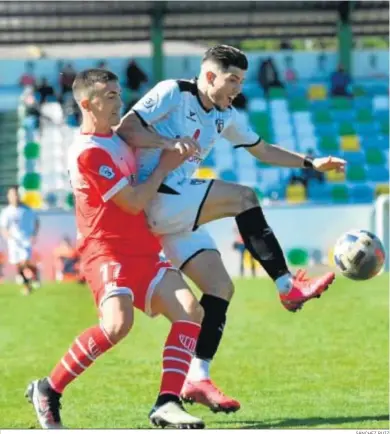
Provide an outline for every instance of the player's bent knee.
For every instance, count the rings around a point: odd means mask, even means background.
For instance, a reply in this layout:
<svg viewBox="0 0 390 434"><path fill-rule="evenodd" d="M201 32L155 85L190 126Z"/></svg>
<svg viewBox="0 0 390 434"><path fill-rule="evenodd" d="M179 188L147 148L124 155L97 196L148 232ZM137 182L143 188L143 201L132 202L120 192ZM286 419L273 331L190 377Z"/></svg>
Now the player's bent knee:
<svg viewBox="0 0 390 434"><path fill-rule="evenodd" d="M133 306L131 297L122 295L110 298L106 300L101 309L102 313L102 325L107 334L107 335L111 342L117 343L127 336L133 325Z"/></svg>
<svg viewBox="0 0 390 434"><path fill-rule="evenodd" d="M226 279L221 279L214 282L210 282L205 286L201 288L203 293L224 299L228 301L232 299L235 290L233 282L230 278L224 278Z"/></svg>
<svg viewBox="0 0 390 434"><path fill-rule="evenodd" d="M241 188L240 199L240 211L242 212L260 205L257 196L255 192L252 188L245 186L240 186Z"/></svg>

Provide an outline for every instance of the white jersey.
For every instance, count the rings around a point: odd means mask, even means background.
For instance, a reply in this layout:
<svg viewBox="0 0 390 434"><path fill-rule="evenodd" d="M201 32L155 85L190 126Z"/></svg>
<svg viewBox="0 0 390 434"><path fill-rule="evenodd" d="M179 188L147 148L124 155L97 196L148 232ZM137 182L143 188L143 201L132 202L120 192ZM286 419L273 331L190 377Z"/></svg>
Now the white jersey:
<svg viewBox="0 0 390 434"><path fill-rule="evenodd" d="M31 246L31 239L35 232L37 217L36 213L30 208L23 204L16 207L12 205L9 205L2 210L0 218L0 226L8 231L9 235L8 241L9 247L22 248L27 248Z"/></svg>
<svg viewBox="0 0 390 434"><path fill-rule="evenodd" d="M221 112L215 108L209 110L205 109L200 100L196 81L177 80L167 80L159 83L134 105L132 110L145 125L152 126L160 135L171 138L177 138L188 136L196 138L201 148L200 156L193 156L168 175L164 183L175 190L180 192L180 187L185 180L190 178L208 154L216 141L222 137L226 139L236 147L245 146L253 146L260 142L260 136L252 130L247 121L246 117L239 113L233 107ZM147 179L156 167L160 157L161 149L144 149L140 148L137 155L138 173L140 181Z"/></svg>

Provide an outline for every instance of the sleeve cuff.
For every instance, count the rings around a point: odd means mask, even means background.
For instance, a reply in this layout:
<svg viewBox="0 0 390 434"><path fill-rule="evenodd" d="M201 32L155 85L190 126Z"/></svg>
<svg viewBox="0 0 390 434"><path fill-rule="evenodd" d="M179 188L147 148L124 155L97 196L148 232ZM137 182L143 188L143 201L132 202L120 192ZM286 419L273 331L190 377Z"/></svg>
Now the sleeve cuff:
<svg viewBox="0 0 390 434"><path fill-rule="evenodd" d="M106 202L109 200L123 188L127 185L128 185L128 183L127 179L123 177L109 190L102 196L103 201Z"/></svg>
<svg viewBox="0 0 390 434"><path fill-rule="evenodd" d="M136 110L132 109L131 111L137 116L141 123L145 128L149 127L149 125L143 118Z"/></svg>
<svg viewBox="0 0 390 434"><path fill-rule="evenodd" d="M242 144L236 145L235 144L234 149L243 148L241 147L248 148L253 147L257 145L261 142L262 138L260 136L257 141L251 144Z"/></svg>

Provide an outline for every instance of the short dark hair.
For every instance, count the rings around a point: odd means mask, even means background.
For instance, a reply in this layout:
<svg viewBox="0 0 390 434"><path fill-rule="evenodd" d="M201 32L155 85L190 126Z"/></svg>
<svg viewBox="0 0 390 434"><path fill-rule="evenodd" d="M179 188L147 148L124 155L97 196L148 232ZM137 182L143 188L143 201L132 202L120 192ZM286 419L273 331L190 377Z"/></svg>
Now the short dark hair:
<svg viewBox="0 0 390 434"><path fill-rule="evenodd" d="M229 67L233 66L241 69L246 71L248 68L248 61L246 55L240 50L234 47L226 45L217 45L207 50L202 60L202 64L203 63L210 60L215 62L219 64L222 69L226 71Z"/></svg>
<svg viewBox="0 0 390 434"><path fill-rule="evenodd" d="M73 83L72 88L74 97L76 100L80 99L82 92L91 93L93 90L96 83L107 83L113 81L119 81L118 76L112 72L105 69L94 68L84 70L77 74Z"/></svg>

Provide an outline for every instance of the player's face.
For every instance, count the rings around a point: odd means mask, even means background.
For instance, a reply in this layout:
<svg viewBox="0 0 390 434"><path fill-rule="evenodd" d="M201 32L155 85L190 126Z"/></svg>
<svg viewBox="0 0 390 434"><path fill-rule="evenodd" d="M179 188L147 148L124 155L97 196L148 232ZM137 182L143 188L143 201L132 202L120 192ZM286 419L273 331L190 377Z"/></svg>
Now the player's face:
<svg viewBox="0 0 390 434"><path fill-rule="evenodd" d="M107 123L111 126L115 126L119 124L120 120L120 110L122 105L120 85L114 81L106 83L97 83L95 87L96 89L89 102L89 107L97 122L102 124Z"/></svg>
<svg viewBox="0 0 390 434"><path fill-rule="evenodd" d="M11 188L8 192L7 196L9 204L13 205L17 205L19 201L19 196L17 191L15 188Z"/></svg>
<svg viewBox="0 0 390 434"><path fill-rule="evenodd" d="M225 110L231 106L234 99L241 91L243 82L245 77L245 71L235 67L231 67L226 71L221 71L215 74L213 82L210 84L208 96L219 110Z"/></svg>

